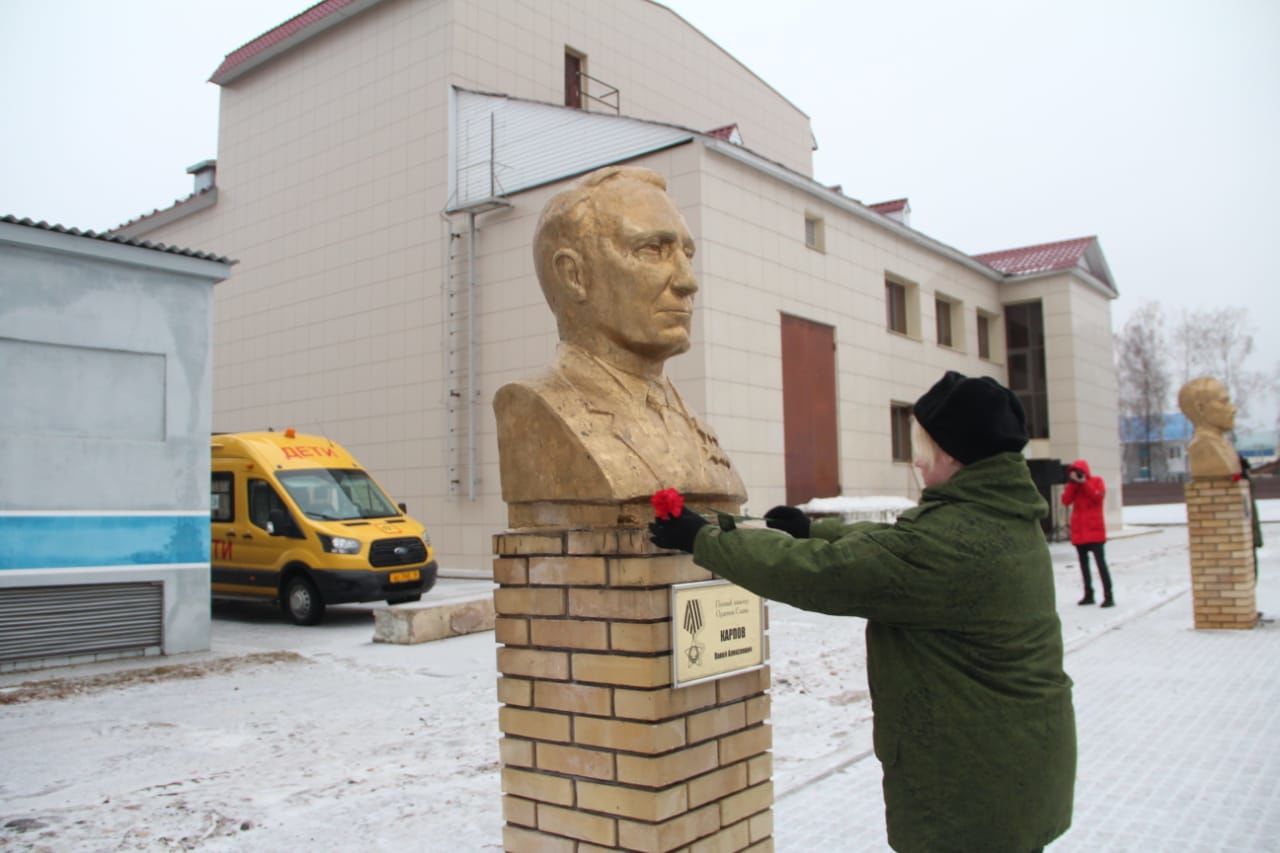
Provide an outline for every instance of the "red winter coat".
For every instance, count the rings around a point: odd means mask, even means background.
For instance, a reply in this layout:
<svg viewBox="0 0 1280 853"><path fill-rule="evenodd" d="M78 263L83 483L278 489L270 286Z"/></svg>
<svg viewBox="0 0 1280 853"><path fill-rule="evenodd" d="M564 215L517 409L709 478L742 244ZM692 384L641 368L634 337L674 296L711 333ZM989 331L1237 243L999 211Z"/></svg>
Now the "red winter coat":
<svg viewBox="0 0 1280 853"><path fill-rule="evenodd" d="M1092 475L1087 462L1081 458L1070 464L1069 469L1079 469L1085 476L1085 481L1081 484L1068 479L1061 500L1064 505L1073 507L1070 520L1070 538L1073 545L1104 543L1107 539L1103 505L1106 488L1103 478Z"/></svg>

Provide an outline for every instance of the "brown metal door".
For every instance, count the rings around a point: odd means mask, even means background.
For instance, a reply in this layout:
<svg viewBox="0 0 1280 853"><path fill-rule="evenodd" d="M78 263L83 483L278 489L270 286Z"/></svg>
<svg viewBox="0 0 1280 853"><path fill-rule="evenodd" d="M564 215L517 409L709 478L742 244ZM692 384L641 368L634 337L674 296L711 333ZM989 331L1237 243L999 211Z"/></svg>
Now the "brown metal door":
<svg viewBox="0 0 1280 853"><path fill-rule="evenodd" d="M581 108L582 104L581 89L581 57L570 53L565 53L565 105L576 108Z"/></svg>
<svg viewBox="0 0 1280 853"><path fill-rule="evenodd" d="M840 495L836 407L835 343L834 327L783 314L781 319L786 492L788 504L795 505L816 497L827 497Z"/></svg>

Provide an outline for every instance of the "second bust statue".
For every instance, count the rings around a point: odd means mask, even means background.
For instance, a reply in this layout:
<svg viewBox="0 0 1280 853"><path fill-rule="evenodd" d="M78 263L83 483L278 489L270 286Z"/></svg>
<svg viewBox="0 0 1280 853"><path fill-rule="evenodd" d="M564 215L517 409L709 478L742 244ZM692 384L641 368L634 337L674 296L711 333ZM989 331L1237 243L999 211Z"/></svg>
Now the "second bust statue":
<svg viewBox="0 0 1280 853"><path fill-rule="evenodd" d="M560 342L556 363L540 375L502 387L495 398L503 498L509 503L546 501L619 502L642 500L660 488L675 488L690 497L739 503L745 498L744 485L711 429L691 413L664 371L665 360L689 349L694 295L699 288L691 267L695 245L682 216L668 197L664 178L654 171L631 167L610 167L591 173L547 202L533 239L536 272L545 297L556 318Z"/></svg>

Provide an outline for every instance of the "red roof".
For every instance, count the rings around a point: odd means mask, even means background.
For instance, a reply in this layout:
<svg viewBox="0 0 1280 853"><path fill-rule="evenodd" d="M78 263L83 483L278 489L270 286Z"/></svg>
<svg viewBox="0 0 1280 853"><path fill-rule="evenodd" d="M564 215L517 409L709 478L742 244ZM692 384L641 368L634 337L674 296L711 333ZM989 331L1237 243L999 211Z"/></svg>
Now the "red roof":
<svg viewBox="0 0 1280 853"><path fill-rule="evenodd" d="M902 211L908 206L908 198L899 199L876 203L868 205L872 210L885 215Z"/></svg>
<svg viewBox="0 0 1280 853"><path fill-rule="evenodd" d="M219 84L230 78L237 69L259 56L278 47L284 50L298 36L318 23L356 2L358 0L324 0L226 55L222 63L209 79Z"/></svg>
<svg viewBox="0 0 1280 853"><path fill-rule="evenodd" d="M1080 238L974 255L975 259L1005 274L1016 275L1063 270L1079 265L1087 249L1097 240L1095 236Z"/></svg>

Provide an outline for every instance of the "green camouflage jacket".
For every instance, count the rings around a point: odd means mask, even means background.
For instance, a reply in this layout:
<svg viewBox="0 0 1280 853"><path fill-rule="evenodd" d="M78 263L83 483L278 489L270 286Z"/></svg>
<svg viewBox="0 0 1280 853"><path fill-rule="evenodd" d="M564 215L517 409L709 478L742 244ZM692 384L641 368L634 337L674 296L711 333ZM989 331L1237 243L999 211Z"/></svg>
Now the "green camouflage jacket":
<svg viewBox="0 0 1280 853"><path fill-rule="evenodd" d="M966 466L944 484L924 490L920 505L902 513L896 524L816 522L809 540L770 530L702 528L695 541L695 562L765 597L809 610L867 618L867 665L873 705L875 751L883 766L889 842L898 851L1032 851L1057 837L1070 826L1076 763L1076 738L1070 679L1064 672L1061 625L1056 612L1051 560L1038 520L1048 513L1020 453L1003 453Z"/></svg>

